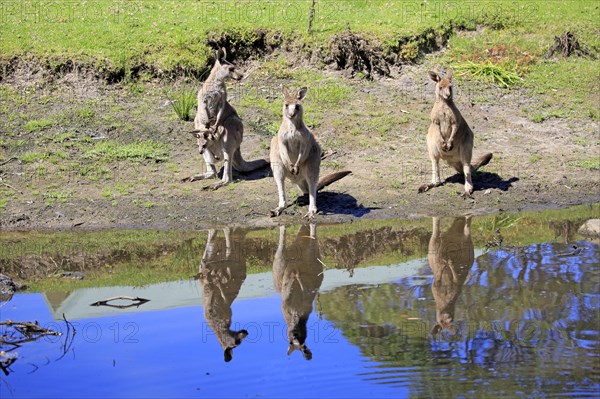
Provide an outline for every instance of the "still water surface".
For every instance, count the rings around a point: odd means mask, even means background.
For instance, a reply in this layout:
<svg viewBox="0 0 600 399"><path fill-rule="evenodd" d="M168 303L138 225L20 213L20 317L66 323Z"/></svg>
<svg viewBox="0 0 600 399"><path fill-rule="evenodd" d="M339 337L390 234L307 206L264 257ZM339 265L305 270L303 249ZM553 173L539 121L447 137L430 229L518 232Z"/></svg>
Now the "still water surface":
<svg viewBox="0 0 600 399"><path fill-rule="evenodd" d="M3 344L5 363L0 378L0 398L137 397L361 397L600 397L599 328L600 246L574 232L584 219L580 213L554 220L539 215L506 219L496 217L447 218L397 222L389 221L349 227L311 226L282 227L264 231L216 230L201 233L203 247L189 265L190 278L135 286L95 286L58 291L17 293L10 301L0 303L0 320L36 321L42 326L64 333L59 337L46 337L15 347ZM89 306L96 301L122 295L150 299L136 307L128 299L108 302L121 307ZM14 245L16 239L4 240L4 245ZM16 359L7 366L7 356ZM4 325L5 340L10 332ZM588 210L597 215L598 207Z"/></svg>

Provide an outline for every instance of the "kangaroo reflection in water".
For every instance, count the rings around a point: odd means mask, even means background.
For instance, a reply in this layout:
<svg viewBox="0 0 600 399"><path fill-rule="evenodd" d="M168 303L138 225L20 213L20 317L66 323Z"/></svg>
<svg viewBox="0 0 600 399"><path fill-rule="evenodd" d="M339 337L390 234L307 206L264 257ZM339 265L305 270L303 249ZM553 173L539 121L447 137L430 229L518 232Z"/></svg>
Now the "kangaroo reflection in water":
<svg viewBox="0 0 600 399"><path fill-rule="evenodd" d="M432 334L437 334L442 328L454 332L453 324L456 302L461 292L464 283L474 262L474 250L470 230L471 218L467 217L455 218L451 226L447 231L442 233L440 226L440 218L433 217L433 229L428 248L428 260L434 276L434 281L432 285L432 291L436 306L436 317L437 323L432 330Z"/></svg>
<svg viewBox="0 0 600 399"><path fill-rule="evenodd" d="M239 293L242 284L246 278L246 257L244 251L243 239L245 234L235 234L233 238L229 229L224 229L224 239L216 238L216 230L209 231L205 250L201 262L198 278L203 288L203 297L204 317L215 334L224 351L224 361L229 362L233 357L233 348L239 345L248 334L247 330L231 331L232 315L231 305Z"/></svg>
<svg viewBox="0 0 600 399"><path fill-rule="evenodd" d="M302 226L299 230L293 244L286 248L285 243L286 230L285 226L280 226L279 244L273 261L273 272L275 288L281 294L282 304L282 311L287 327L287 335L289 343L287 354L291 355L295 350L299 350L307 360L312 359L312 353L305 343L307 336L307 322L313 308L313 302L323 281L323 266L320 260L320 252L319 245L316 235L316 224L310 224L310 226Z"/></svg>

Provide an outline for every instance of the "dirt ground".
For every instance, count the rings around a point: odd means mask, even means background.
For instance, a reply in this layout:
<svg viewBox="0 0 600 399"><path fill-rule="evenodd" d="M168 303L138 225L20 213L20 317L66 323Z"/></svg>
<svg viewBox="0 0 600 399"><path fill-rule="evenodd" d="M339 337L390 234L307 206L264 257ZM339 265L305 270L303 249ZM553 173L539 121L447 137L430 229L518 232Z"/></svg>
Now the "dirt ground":
<svg viewBox="0 0 600 399"><path fill-rule="evenodd" d="M538 106L542 100L521 89L508 91L463 80L456 83L455 94L456 103L475 134L475 155L493 151L494 157L490 164L474 176L475 191L472 199L461 199L462 179L444 165L442 172L448 179L447 184L422 194L417 193L418 186L430 180L431 171L425 143L434 87L427 75L428 68L435 64L435 60L416 66L406 67L392 78L369 81L356 79L344 81L353 89L353 98L334 112L323 112L322 119L313 130L324 150L333 153L322 161L321 175L337 170L352 170L351 174L318 194L316 223L350 222L371 218L398 218L439 215L486 214L600 202L599 171L579 166L581 161L598 155L599 135L597 121L551 118L534 124L522 110ZM5 128L0 173L3 194L8 200L0 211L1 228L124 227L194 229L224 226L268 226L300 222L307 209L302 199L294 203L297 191L288 184L291 206L279 218L271 218L268 213L277 203L276 188L268 167L247 176L238 175L235 183L215 191L202 189L211 181L184 183L180 179L205 170L194 141L186 132L193 125L177 121L166 100L164 87L157 83L148 83L143 95L123 94L124 88L96 82L91 79L67 75L49 84L32 72L1 83L17 93L27 93L31 101L19 107L22 113L40 113L68 109L84 100L96 104L96 115L129 121L132 125L124 134L113 128L99 128L103 120L95 122L96 135L138 135L140 139L152 139L167 143L172 149L168 162L135 162L119 161L105 165L111 173L109 178L92 180L78 174L61 172L60 165L70 161L86 163L74 146L69 149L69 159L47 164L44 175L35 174L35 165L22 162L10 146L11 140L25 140L27 149L52 148L53 143L40 137L41 133ZM245 159L268 158L270 135L263 130L265 115L260 109L242 105L241 93L251 87L276 96L283 81L253 73L257 65L244 65L247 79L230 90L231 103L242 113L246 130L242 150ZM386 136L369 133L357 136L344 131L350 123L360 127L369 116L366 106L378 108L379 114L406 117L408 122L396 125ZM44 200L48 186L72 192L66 200L50 202ZM129 192L120 197L101 194L115 185L129 183ZM52 127L56 134L69 128L69 120ZM91 134L83 123L74 127L78 134ZM341 73L330 71L325 75L341 80ZM116 103L121 111L110 111ZM339 118L350 118L344 125Z"/></svg>

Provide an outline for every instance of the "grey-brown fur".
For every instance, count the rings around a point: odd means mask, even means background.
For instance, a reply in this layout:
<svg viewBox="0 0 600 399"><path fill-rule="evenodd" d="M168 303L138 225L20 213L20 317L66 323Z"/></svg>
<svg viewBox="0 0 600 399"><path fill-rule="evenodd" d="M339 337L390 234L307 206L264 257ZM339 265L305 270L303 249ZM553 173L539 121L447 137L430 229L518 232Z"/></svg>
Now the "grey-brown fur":
<svg viewBox="0 0 600 399"><path fill-rule="evenodd" d="M308 90L305 86L294 92L290 92L283 87L284 100L282 114L282 121L278 133L271 141L270 160L278 193L278 206L271 211L271 216L279 216L286 207L285 184L285 178L289 179L299 187L303 194L309 194L309 208L305 217L311 219L317 212L316 199L317 191L327 185L348 175L349 171L340 172L326 176L319 181L321 154L321 149L315 138L303 121L303 110L302 103Z"/></svg>
<svg viewBox="0 0 600 399"><path fill-rule="evenodd" d="M244 249L243 236L238 235L233 237L229 229L224 229L224 239L217 238L215 230L209 230L205 251L202 258L198 277L203 289L202 297L205 319L215 334L224 352L224 360L228 363L232 358L234 348L238 346L249 333L245 330L236 331L231 329L232 317L231 305L236 298L246 277L246 260Z"/></svg>
<svg viewBox="0 0 600 399"><path fill-rule="evenodd" d="M217 170L215 165L218 160L223 159L224 164L223 175L220 182L214 184L209 188L216 189L233 181L233 168L241 172L249 172L268 165L265 160L257 160L250 162L245 161L241 154L240 148L243 138L243 123L236 111L227 100L226 79L241 79L242 75L236 72L234 65L226 61L226 51L223 49L218 52L217 58L209 76L198 93L198 108L194 123L199 151L203 156L208 172L190 177L190 181L213 178L217 176Z"/></svg>
<svg viewBox="0 0 600 399"><path fill-rule="evenodd" d="M443 78L435 71L429 71L430 78L436 82L435 102L430 115L431 123L428 130L427 139L428 153L432 163L432 178L431 183L422 185L419 189L420 193L442 184L439 168L439 161L444 160L458 172L464 174L465 178L464 195L469 196L473 193L472 171L487 163L491 158L493 154L486 154L478 160L477 165L471 165L474 135L453 101L452 86L453 73L451 69Z"/></svg>
<svg viewBox="0 0 600 399"><path fill-rule="evenodd" d="M289 246L285 245L286 226L280 226L279 242L273 264L273 272L275 288L281 294L282 304L282 312L287 326L288 346L288 356L298 349L308 361L312 358L312 353L305 343L307 336L307 323L313 308L313 303L323 280L323 266L320 260L320 252L319 245L316 235L316 226L312 223L309 227L305 225L300 228L293 244Z"/></svg>
<svg viewBox="0 0 600 399"><path fill-rule="evenodd" d="M450 228L443 233L440 227L440 218L433 217L433 229L428 248L428 261L434 276L434 281L432 285L432 291L436 306L436 319L437 323L432 332L436 333L443 329L452 330L455 312L456 301L462 292L462 288L474 261L474 250L470 231L471 217L463 217L455 218Z"/></svg>

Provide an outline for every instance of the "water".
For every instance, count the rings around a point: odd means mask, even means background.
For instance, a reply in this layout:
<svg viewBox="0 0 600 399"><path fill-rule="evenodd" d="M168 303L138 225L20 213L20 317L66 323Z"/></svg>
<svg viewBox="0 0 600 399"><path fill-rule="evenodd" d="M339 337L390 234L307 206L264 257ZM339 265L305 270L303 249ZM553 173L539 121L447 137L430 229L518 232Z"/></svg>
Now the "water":
<svg viewBox="0 0 600 399"><path fill-rule="evenodd" d="M22 275L37 276L49 256L66 276L33 283L32 291L16 294L0 307L0 320L36 321L45 328L64 333L60 337L47 336L16 346L3 343L0 398L45 397L362 397L600 397L599 326L600 247L597 242L576 234L577 226L598 214L598 207L585 207L572 210L505 215L399 221L369 221L338 226L296 226L262 230L214 230L210 232L155 232L141 247L130 246L124 232L77 233L82 242L115 233L119 238L106 247L93 245L94 253L59 253L64 247L47 244L67 236L36 232L1 234L3 273L15 272L21 261ZM150 299L145 303L123 299L109 301L114 307L89 305L116 296ZM5 324L2 329L5 342L16 339L18 334ZM148 284L114 284L137 279L152 281ZM72 280L73 272L84 273L84 280Z"/></svg>

